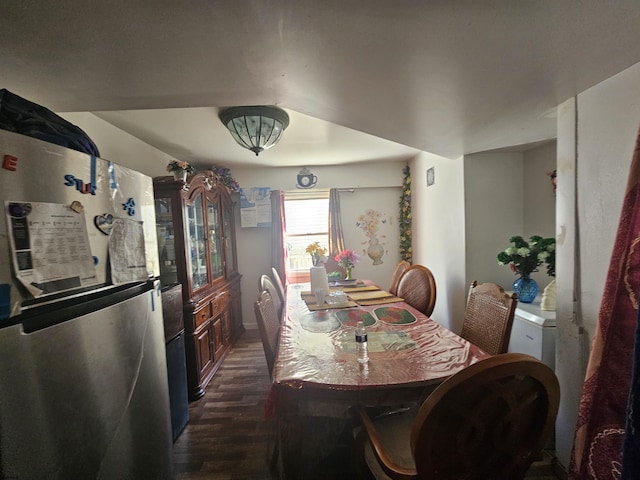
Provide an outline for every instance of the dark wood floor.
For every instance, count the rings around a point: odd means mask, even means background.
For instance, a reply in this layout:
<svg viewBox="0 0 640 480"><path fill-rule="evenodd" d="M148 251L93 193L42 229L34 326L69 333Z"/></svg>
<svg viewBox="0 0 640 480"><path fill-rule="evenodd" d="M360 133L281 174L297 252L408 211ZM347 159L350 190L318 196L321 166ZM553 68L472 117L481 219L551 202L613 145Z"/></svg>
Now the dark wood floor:
<svg viewBox="0 0 640 480"><path fill-rule="evenodd" d="M257 329L248 329L237 342L208 386L202 398L190 404L190 421L174 444L174 467L176 480L214 479L219 480L269 480L273 478L269 472L269 456L275 440L273 425L265 421L264 405L270 382L260 338ZM336 449L335 453L326 460L327 470L316 474L318 479L336 480L354 478L349 468L348 453L343 449ZM528 476L527 480L557 480L546 460L534 466Z"/></svg>
<svg viewBox="0 0 640 480"><path fill-rule="evenodd" d="M189 410L190 418L187 425L174 444L174 468L176 480L186 479L247 480L271 479L268 467L268 451L274 440L271 426L265 421L264 404L270 383L266 362L257 329L248 329L237 342L208 386L202 398L190 404Z"/></svg>

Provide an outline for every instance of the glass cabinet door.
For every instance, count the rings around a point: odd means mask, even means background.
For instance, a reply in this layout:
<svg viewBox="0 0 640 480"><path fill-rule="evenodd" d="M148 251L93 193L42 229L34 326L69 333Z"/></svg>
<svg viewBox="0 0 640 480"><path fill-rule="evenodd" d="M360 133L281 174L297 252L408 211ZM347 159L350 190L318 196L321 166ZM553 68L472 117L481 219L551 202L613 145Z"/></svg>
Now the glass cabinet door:
<svg viewBox="0 0 640 480"><path fill-rule="evenodd" d="M233 246L234 242L233 233L233 210L231 205L225 204L223 208L223 221L225 253L225 266L227 275L229 275L233 272L235 272L236 265Z"/></svg>
<svg viewBox="0 0 640 480"><path fill-rule="evenodd" d="M212 281L223 276L222 259L222 253L221 230L217 203L207 199L207 213L209 244L209 251L212 276Z"/></svg>
<svg viewBox="0 0 640 480"><path fill-rule="evenodd" d="M206 234L205 229L202 196L200 192L194 199L193 204L187 206L187 216L189 233L188 236L187 255L190 259L192 283L192 289L195 290L204 286L208 283L206 251Z"/></svg>
<svg viewBox="0 0 640 480"><path fill-rule="evenodd" d="M163 286L178 283L176 260L172 202L171 197L155 199L156 226L158 247L160 266L160 281Z"/></svg>

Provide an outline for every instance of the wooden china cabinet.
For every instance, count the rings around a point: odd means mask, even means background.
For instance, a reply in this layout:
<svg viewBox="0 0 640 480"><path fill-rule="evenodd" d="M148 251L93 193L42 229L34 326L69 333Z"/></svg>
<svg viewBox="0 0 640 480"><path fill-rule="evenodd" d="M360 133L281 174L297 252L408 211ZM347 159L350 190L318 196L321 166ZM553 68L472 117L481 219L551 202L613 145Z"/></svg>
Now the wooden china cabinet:
<svg viewBox="0 0 640 480"><path fill-rule="evenodd" d="M189 397L193 401L202 396L206 387L237 337L244 331L241 308L240 275L237 270L235 232L233 203L229 192L212 170L188 176L186 183L168 176L154 178L155 211L160 261L160 277L162 286L177 283L182 284L187 374Z"/></svg>

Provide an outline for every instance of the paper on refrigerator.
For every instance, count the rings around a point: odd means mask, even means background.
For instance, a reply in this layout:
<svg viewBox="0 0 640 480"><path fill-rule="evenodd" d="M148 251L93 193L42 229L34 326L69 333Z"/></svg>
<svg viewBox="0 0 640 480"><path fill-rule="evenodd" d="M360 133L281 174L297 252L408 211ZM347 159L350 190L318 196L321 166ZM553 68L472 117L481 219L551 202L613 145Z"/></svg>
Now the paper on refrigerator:
<svg viewBox="0 0 640 480"><path fill-rule="evenodd" d="M46 295L91 285L97 283L97 277L89 242L84 212L72 210L69 205L40 202L27 202L5 201L5 211L13 266L16 277L34 297Z"/></svg>

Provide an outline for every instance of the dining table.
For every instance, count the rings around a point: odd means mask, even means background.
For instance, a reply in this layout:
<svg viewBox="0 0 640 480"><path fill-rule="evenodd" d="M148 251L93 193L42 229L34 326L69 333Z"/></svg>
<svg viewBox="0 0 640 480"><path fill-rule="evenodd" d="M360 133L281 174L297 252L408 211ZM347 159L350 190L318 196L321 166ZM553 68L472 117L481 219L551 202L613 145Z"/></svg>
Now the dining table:
<svg viewBox="0 0 640 480"><path fill-rule="evenodd" d="M266 417L275 424L280 478L289 479L314 478L313 473L331 454L336 445L348 442L353 424L350 408L356 405L388 410L417 407L443 381L468 366L490 355L371 281L355 281L329 287L332 294L319 306L308 284L292 284L288 286L271 386L265 406ZM363 321L368 337L368 362L359 363L356 356L355 326Z"/></svg>

